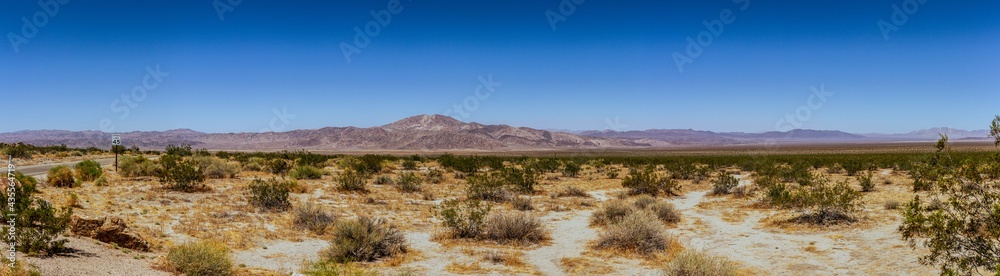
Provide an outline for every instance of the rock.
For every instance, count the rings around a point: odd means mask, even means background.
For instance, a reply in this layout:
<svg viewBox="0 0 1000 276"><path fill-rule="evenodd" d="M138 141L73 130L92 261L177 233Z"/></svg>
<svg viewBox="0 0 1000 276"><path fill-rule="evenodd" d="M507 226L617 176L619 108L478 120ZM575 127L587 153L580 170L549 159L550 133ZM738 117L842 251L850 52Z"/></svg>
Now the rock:
<svg viewBox="0 0 1000 276"><path fill-rule="evenodd" d="M113 243L121 247L145 252L149 252L149 243L137 235L129 230L123 219L116 217L103 217L96 219L81 218L77 216L72 216L70 223L71 231L75 234L91 238L106 243Z"/></svg>

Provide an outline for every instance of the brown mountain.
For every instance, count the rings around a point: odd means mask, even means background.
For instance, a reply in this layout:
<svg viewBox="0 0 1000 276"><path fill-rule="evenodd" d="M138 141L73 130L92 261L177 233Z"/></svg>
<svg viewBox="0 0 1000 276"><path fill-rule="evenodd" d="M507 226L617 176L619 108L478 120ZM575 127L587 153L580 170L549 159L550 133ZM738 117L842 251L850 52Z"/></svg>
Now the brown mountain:
<svg viewBox="0 0 1000 276"><path fill-rule="evenodd" d="M465 123L444 115L418 115L381 126L368 128L346 127L329 127L311 130L298 130L286 132L209 134L184 129L159 132L131 132L122 134L124 145L129 146L135 145L141 148L161 149L169 145L191 144L194 148L229 150L290 150L295 149L340 151L371 150L518 150L646 147L650 144L607 138L579 136L574 134L503 125L484 125L476 123ZM38 145L57 145L64 144L71 147L110 147L110 134L97 131L70 131L40 130L36 131L23 131L0 134L0 142L22 142Z"/></svg>

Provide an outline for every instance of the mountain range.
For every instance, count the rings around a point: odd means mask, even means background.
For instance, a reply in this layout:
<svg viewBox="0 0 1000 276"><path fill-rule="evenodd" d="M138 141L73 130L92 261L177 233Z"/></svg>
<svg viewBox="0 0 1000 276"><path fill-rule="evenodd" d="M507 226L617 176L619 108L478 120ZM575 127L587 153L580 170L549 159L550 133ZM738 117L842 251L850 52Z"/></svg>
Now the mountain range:
<svg viewBox="0 0 1000 276"><path fill-rule="evenodd" d="M444 115L418 115L380 126L366 128L350 127L328 127L317 129L259 133L204 133L186 129L121 133L125 146L137 146L141 148L161 149L171 144L176 145L188 144L196 148L223 150L318 150L341 151L404 150L480 150L485 151L663 147L696 146L715 146L770 143L815 143L901 141L920 141L937 139L939 133L946 134L955 139L986 139L988 132L984 130L969 131L946 128L934 128L902 134L853 134L840 131L798 129L782 132L775 131L762 133L718 132L684 129L654 129L638 131L580 131L572 133L502 125L485 125L473 122L466 123ZM64 145L81 148L86 147L106 148L110 143L110 134L97 131L28 130L0 134L0 142L9 143L22 142L37 145Z"/></svg>

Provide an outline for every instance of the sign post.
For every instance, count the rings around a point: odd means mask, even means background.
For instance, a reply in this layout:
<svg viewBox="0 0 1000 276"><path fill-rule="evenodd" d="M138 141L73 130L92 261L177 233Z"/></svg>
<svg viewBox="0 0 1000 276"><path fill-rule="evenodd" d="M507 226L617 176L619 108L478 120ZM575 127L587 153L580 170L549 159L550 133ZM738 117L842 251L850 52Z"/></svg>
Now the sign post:
<svg viewBox="0 0 1000 276"><path fill-rule="evenodd" d="M121 134L112 134L112 150L115 154L115 167L116 173L118 170L118 158L119 150L118 148L122 146L121 138Z"/></svg>

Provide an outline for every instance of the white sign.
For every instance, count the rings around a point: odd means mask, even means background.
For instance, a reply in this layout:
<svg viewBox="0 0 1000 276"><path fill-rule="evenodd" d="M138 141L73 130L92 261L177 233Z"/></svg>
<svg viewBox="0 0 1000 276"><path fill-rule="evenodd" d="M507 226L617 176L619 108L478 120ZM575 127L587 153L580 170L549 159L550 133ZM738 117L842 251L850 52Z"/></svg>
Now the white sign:
<svg viewBox="0 0 1000 276"><path fill-rule="evenodd" d="M112 137L112 145L114 146L118 146L122 145L121 140L121 135L119 134L113 134Z"/></svg>

